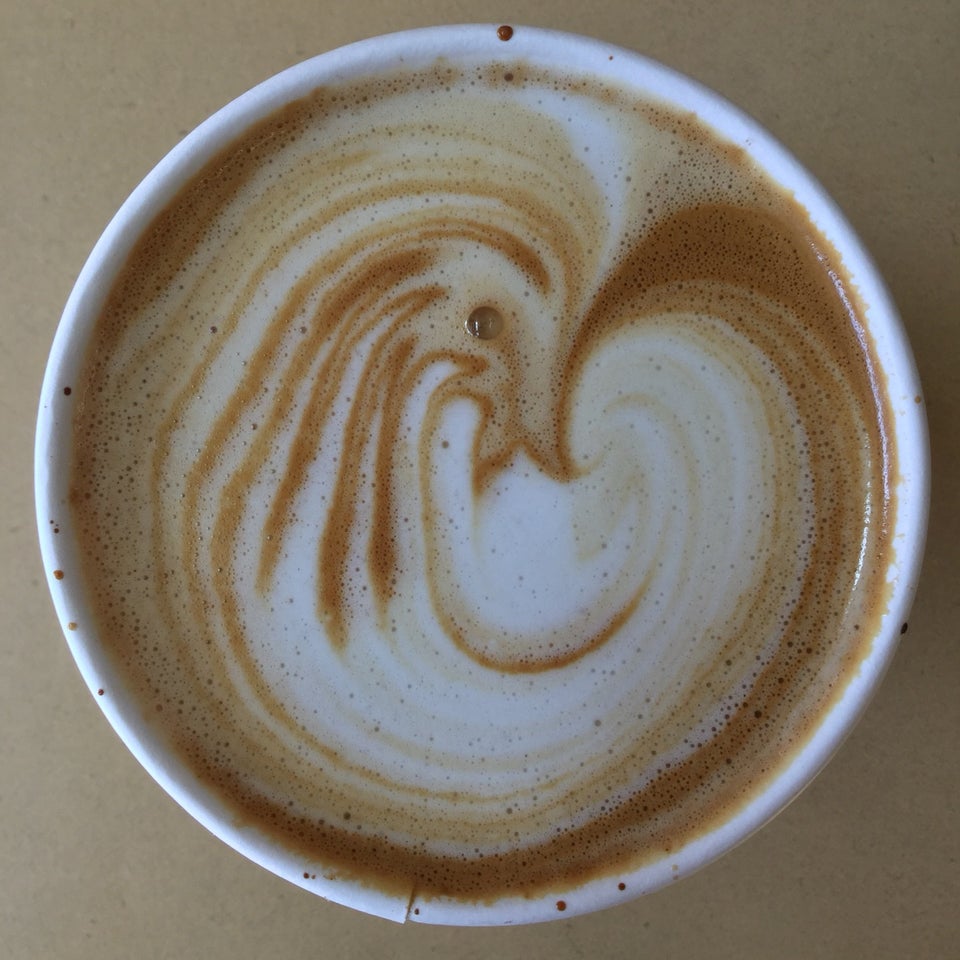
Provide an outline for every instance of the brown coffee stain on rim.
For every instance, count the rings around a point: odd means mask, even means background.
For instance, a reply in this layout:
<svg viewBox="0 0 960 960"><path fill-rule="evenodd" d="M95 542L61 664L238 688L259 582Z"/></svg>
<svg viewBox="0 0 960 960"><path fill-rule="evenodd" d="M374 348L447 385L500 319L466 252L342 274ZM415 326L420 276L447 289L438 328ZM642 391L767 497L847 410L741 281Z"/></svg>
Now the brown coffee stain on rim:
<svg viewBox="0 0 960 960"><path fill-rule="evenodd" d="M174 530L189 584L188 618L200 626L195 645L174 635L168 639L179 676L195 678L189 696L214 730L229 731L229 755L192 721L178 721L171 690L160 695L165 732L191 769L234 808L237 824L254 826L302 857L389 892L494 900L508 891L531 894L625 871L661 857L725 819L782 766L846 683L863 650L846 632L851 612L827 600L837 584L864 583L855 614L860 637L872 637L890 591L883 579L895 504L888 480L897 466L886 436L892 419L873 353L835 255L810 233L805 213L781 195L764 193L757 207L705 202L658 213L622 246L615 268L592 290L596 261L570 245L570 222L538 187L503 189L437 160L429 175L415 170L403 183L405 197L423 205L445 197L443 222L410 211L349 238L298 276L264 329L186 474ZM362 554L379 623L385 630L397 582L409 574L400 545L402 524L403 402L435 368L446 371L433 390L412 460L426 504L445 410L466 403L477 417L470 486L479 499L520 454L558 485L570 484L584 473L569 447L575 388L598 349L650 317L688 312L693 301L775 363L812 437L807 459L819 500L810 557L773 654L756 666L749 683L707 738L681 760L656 760L626 747L597 771L597 781L615 783L620 766L649 771L644 784L611 798L584 822L556 802L557 834L520 849L444 853L401 841L375 819L377 804L358 795L351 809L335 789L311 814L299 799L317 796L316 769L280 764L299 803L292 811L245 774L236 757L286 754L285 737L296 736L328 765L389 793L391 777L308 732L265 678L234 581L245 520L260 466L285 430L294 435L275 486L254 563L256 591L265 596L277 584L285 543L302 519L291 509L331 431L350 438L330 480L328 517L311 562L317 588L314 613L330 645L346 656L351 642L356 531L366 529ZM129 259L148 268L125 270L104 312L97 344L105 357L118 349L131 308L170 286L230 199L314 119L341 108L343 92L321 91L260 124L243 142L214 159L156 221ZM111 550L103 550L96 509L113 510L97 478L110 459L97 451L98 419L111 401L98 395L106 381L94 357L76 388L78 448L71 499L89 583L100 593L96 621L134 685L155 686L140 636L145 627L116 619L128 600L112 584ZM430 272L451 243L494 250L522 276L535 296L559 296L556 351L538 354L525 339L530 324L521 303L497 302L510 327L489 341L465 336L455 296L440 282L407 283ZM645 576L602 620L557 652L510 658L475 644L459 596L444 585L439 531L430 519L422 521L431 604L446 637L478 668L530 677L562 669L601 649L627 623L651 582ZM285 251L271 250L256 263L214 324L175 313L168 336L187 338L198 322L207 336L199 362L185 374L150 443L149 497L162 505L169 461L192 404L227 355L241 317ZM218 492L206 554L198 536L209 513L208 479L235 446L244 413L274 381L278 385L237 466ZM290 229L290 249L356 207L390 199L376 184L332 201ZM225 703L232 669L238 670L277 729L238 724ZM542 77L520 63L491 65L480 78L493 89L538 81L564 84L583 95L585 80ZM602 228L586 169L573 165L566 181L585 233ZM830 661L828 647L845 647L844 667L818 699L798 705L782 691L802 689ZM332 178L371 163L372 153L352 141L342 155L319 162L310 175ZM172 572L159 562L149 576L167 625L183 622L182 599L165 585ZM651 110L646 119L669 127L682 145L702 138L693 120ZM759 594L741 598L733 619L746 624L763 619L768 599ZM774 755L761 734L766 726L793 729L792 745ZM340 387L360 358L362 369L347 414L339 413ZM169 518L158 507L145 528L156 545L171 538ZM430 333L418 320L449 310L451 335ZM150 361L153 345L134 349L124 368L131 373ZM473 210L494 205L509 221L485 222ZM423 794L456 806L465 797L424 787ZM414 82L435 85L456 79L447 68ZM736 655L738 636L717 645L716 660ZM392 96L390 89L357 86L354 97ZM745 165L741 150L719 145L727 163ZM205 273L185 295L199 297L212 281ZM774 517L770 529L774 542L792 528ZM616 103L620 94L608 88L595 92L598 102ZM229 644L222 652L210 640L222 627ZM306 330L291 350L290 330L302 322ZM331 278L320 301L311 298L322 278ZM832 432L820 442L816 428L827 421ZM396 135L412 130L411 121L397 121ZM200 588L213 568L213 594ZM850 450L848 474L837 468ZM783 317L802 317L802 331Z"/></svg>

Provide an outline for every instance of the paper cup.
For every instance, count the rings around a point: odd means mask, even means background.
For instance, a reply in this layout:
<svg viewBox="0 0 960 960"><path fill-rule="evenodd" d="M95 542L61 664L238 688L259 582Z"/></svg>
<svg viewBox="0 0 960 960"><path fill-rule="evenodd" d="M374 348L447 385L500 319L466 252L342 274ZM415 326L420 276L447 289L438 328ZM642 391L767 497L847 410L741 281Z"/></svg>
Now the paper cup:
<svg viewBox="0 0 960 960"><path fill-rule="evenodd" d="M520 26L509 29L493 24L426 29L371 39L316 57L269 79L221 110L178 144L138 187L112 220L86 263L67 304L53 344L42 392L36 440L36 495L40 541L54 604L81 674L112 726L145 768L179 804L227 844L279 876L335 902L390 919L465 925L519 924L566 917L622 903L691 873L732 848L776 814L812 780L859 718L892 657L911 602L920 567L928 505L927 435L916 370L897 312L867 252L825 191L772 137L739 110L700 85L649 59L598 41ZM255 823L241 817L216 789L206 785L155 729L142 696L136 693L105 649L82 573L90 561L75 532L71 501L75 385L81 376L95 322L121 269L144 229L212 157L261 119L318 87L433 63L442 56L455 66L519 61L585 75L636 90L641 95L695 114L721 138L744 150L809 212L810 219L841 257L843 269L864 306L865 327L879 361L877 388L886 392L892 415L887 441L896 452L896 527L893 531L888 598L874 637L845 684L786 762L754 794L700 834L627 870L598 868L582 881L559 880L536 889L474 897L425 893L403 877L383 884L292 851Z"/></svg>

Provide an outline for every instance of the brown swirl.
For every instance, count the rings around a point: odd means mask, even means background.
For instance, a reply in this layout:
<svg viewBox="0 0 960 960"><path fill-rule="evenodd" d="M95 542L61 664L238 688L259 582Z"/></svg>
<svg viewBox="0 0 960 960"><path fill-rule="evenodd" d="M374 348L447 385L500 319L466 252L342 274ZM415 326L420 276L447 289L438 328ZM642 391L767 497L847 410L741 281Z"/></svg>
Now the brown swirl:
<svg viewBox="0 0 960 960"><path fill-rule="evenodd" d="M617 89L512 63L461 73L445 65L319 91L270 117L210 162L144 233L101 315L79 395L72 497L87 579L104 639L164 741L238 816L328 875L355 877L384 890L475 899L567 886L662 856L726 817L782 765L846 682L883 604L891 511L888 413L869 343L837 259L798 206L698 123Z"/></svg>

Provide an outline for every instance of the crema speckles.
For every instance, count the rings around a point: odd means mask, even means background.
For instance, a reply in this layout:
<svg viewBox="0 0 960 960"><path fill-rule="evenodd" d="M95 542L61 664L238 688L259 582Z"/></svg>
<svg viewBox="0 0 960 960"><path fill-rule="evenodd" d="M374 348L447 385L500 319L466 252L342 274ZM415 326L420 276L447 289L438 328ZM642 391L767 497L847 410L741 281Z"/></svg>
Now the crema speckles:
<svg viewBox="0 0 960 960"><path fill-rule="evenodd" d="M329 871L391 890L486 899L574 884L666 855L739 808L785 761L845 684L883 607L892 513L888 412L872 351L839 262L793 201L698 122L617 87L507 61L464 72L447 65L320 89L263 121L207 164L145 231L114 286L76 386L72 509L99 631L158 734L247 823Z"/></svg>

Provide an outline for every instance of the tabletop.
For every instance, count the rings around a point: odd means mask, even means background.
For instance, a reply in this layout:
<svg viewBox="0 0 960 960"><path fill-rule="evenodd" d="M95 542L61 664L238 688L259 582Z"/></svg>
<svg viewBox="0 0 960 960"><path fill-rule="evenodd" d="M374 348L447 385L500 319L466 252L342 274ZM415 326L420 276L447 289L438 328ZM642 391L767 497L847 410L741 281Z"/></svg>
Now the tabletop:
<svg viewBox="0 0 960 960"><path fill-rule="evenodd" d="M4 609L0 675L0 953L15 958L250 958L267 956L408 957L618 957L950 958L960 949L958 792L960 555L960 375L960 7L952 0L686 0L595 0L590 5L559 0L384 2L380 0L226 0L147 2L0 0L0 330L0 420L4 481L0 491L0 609ZM667 889L605 912L535 926L495 929L403 927L322 901L243 859L199 826L152 782L101 717L73 664L50 603L36 542L32 482L32 448L40 380L60 312L85 258L111 216L142 177L187 132L230 99L289 65L357 39L416 26L477 21L545 26L592 36L639 51L693 76L738 104L775 134L826 186L871 251L899 306L923 382L933 457L931 520L925 564L907 634L867 714L823 773L785 812L726 857Z"/></svg>

